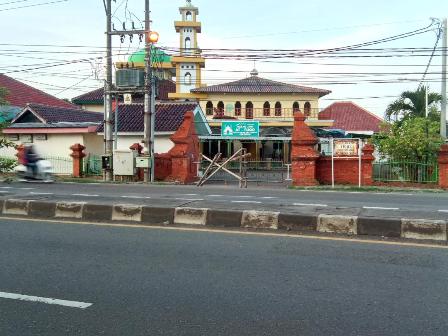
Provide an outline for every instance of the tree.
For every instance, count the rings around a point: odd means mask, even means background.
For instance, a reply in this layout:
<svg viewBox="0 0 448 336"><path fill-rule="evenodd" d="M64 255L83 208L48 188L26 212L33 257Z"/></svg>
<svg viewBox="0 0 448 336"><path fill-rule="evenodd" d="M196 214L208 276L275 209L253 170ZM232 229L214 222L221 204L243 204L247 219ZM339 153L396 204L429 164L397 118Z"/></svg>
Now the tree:
<svg viewBox="0 0 448 336"><path fill-rule="evenodd" d="M11 171L17 164L17 160L8 158L0 158L0 173L7 172ZM3 136L3 134L2 129L7 126L7 122L0 122L0 148L7 147L12 147L16 145ZM8 92L5 88L0 88L0 107L9 105L8 101L6 99ZM0 112L2 113L2 111L0 108ZM2 119L0 115L0 120Z"/></svg>
<svg viewBox="0 0 448 336"><path fill-rule="evenodd" d="M386 110L386 116L389 121L393 116L397 120L402 120L415 117L426 117L426 86L421 86L415 91L406 91L401 94L400 97L389 105ZM428 117L432 120L437 121L437 106L441 101L442 98L440 94L431 92L432 93L428 93L428 105L429 109Z"/></svg>
<svg viewBox="0 0 448 336"><path fill-rule="evenodd" d="M427 118L417 117L404 119L402 122L388 123L384 123L379 134L373 136L373 140L381 156L388 157L392 160L402 160L420 162L427 162L435 160L439 149L443 141L439 134L440 126L440 122L431 120Z"/></svg>

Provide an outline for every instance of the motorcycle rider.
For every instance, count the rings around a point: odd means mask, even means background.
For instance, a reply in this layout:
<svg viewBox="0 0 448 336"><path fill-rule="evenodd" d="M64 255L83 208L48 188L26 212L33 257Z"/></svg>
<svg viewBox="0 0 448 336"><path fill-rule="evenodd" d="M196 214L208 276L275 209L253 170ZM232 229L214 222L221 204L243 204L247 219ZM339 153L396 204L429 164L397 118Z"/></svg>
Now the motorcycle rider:
<svg viewBox="0 0 448 336"><path fill-rule="evenodd" d="M32 144L25 147L25 162L28 170L30 170L32 174L32 177L35 178L37 174L37 162L39 159L39 157L33 145Z"/></svg>

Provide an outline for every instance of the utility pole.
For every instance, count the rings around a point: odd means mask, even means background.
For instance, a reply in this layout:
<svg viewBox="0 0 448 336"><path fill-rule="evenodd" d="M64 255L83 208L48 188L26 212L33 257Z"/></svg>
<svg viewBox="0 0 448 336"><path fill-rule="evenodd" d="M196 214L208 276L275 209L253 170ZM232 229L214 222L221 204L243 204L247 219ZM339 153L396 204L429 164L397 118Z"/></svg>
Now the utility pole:
<svg viewBox="0 0 448 336"><path fill-rule="evenodd" d="M145 0L145 32L146 30L145 39L145 79L144 112L144 137L143 141L144 145L144 153L150 156L150 158L148 162L150 166L145 169L144 176L144 182L148 182L152 180L152 168L153 154L151 150L152 145L151 138L152 134L151 129L151 120L152 114L151 105L151 101L152 91L150 94L152 77L151 52L151 45L149 40L150 28L150 7L149 0Z"/></svg>
<svg viewBox="0 0 448 336"><path fill-rule="evenodd" d="M443 35L442 38L442 81L441 92L442 96L441 107L441 113L440 134L443 139L446 140L446 126L447 118L446 120L447 97L447 34L447 18L444 18L442 22Z"/></svg>
<svg viewBox="0 0 448 336"><path fill-rule="evenodd" d="M112 132L112 122L111 118L112 108L112 38L112 7L111 0L106 0L106 11L107 20L106 29L107 48L106 61L106 67L105 98L104 127L104 152L106 156L109 156L110 165L112 165L113 145ZM103 173L103 179L106 181L111 181L112 179L113 173L111 168L108 169L106 168Z"/></svg>

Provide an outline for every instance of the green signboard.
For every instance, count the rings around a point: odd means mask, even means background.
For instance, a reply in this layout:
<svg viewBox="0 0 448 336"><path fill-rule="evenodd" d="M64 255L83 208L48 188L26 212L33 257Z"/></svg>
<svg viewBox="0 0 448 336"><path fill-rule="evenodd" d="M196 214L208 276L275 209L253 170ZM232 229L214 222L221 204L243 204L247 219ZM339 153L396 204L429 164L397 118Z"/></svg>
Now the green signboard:
<svg viewBox="0 0 448 336"><path fill-rule="evenodd" d="M229 138L259 138L259 121L223 121L221 127L221 136Z"/></svg>

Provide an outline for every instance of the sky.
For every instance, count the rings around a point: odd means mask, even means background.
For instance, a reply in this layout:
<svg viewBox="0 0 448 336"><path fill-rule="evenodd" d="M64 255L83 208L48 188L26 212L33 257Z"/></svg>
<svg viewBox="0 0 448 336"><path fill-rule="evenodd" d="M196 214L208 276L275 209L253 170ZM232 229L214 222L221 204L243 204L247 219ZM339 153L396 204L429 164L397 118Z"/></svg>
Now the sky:
<svg viewBox="0 0 448 336"><path fill-rule="evenodd" d="M421 29L431 24L431 17L441 18L448 16L448 1L433 0L421 1L390 0L362 1L307 1L229 0L225 1L193 0L193 4L199 8L199 19L202 23L202 32L199 36L199 47L213 54L223 53L212 49L257 49L310 50L342 47L381 39ZM0 72L61 98L71 98L103 86L105 45L105 13L102 0L0 0ZM258 60L254 64L261 77L284 82L327 89L333 92L320 100L320 107L324 108L333 102L350 100L382 117L387 106L404 91L416 89L421 81L436 41L436 30L434 25L428 32L368 47L380 50L310 57L300 56L285 58L283 51L280 58ZM185 5L185 0L150 0L153 29L160 33L159 46L163 48L178 48L179 36L175 31L173 22L180 19L178 7ZM210 85L246 78L254 67L252 60L227 60L207 59L203 75L203 83ZM114 26L119 30L124 21L130 29L132 20L138 29L144 16L144 0L116 0L113 4ZM131 44L128 36L123 43L116 36L113 41L115 61L123 61L133 52L143 47L136 37ZM441 52L437 50L425 78L432 91L440 92ZM423 52L393 51L389 48L427 48ZM255 50L254 54L264 54Z"/></svg>

